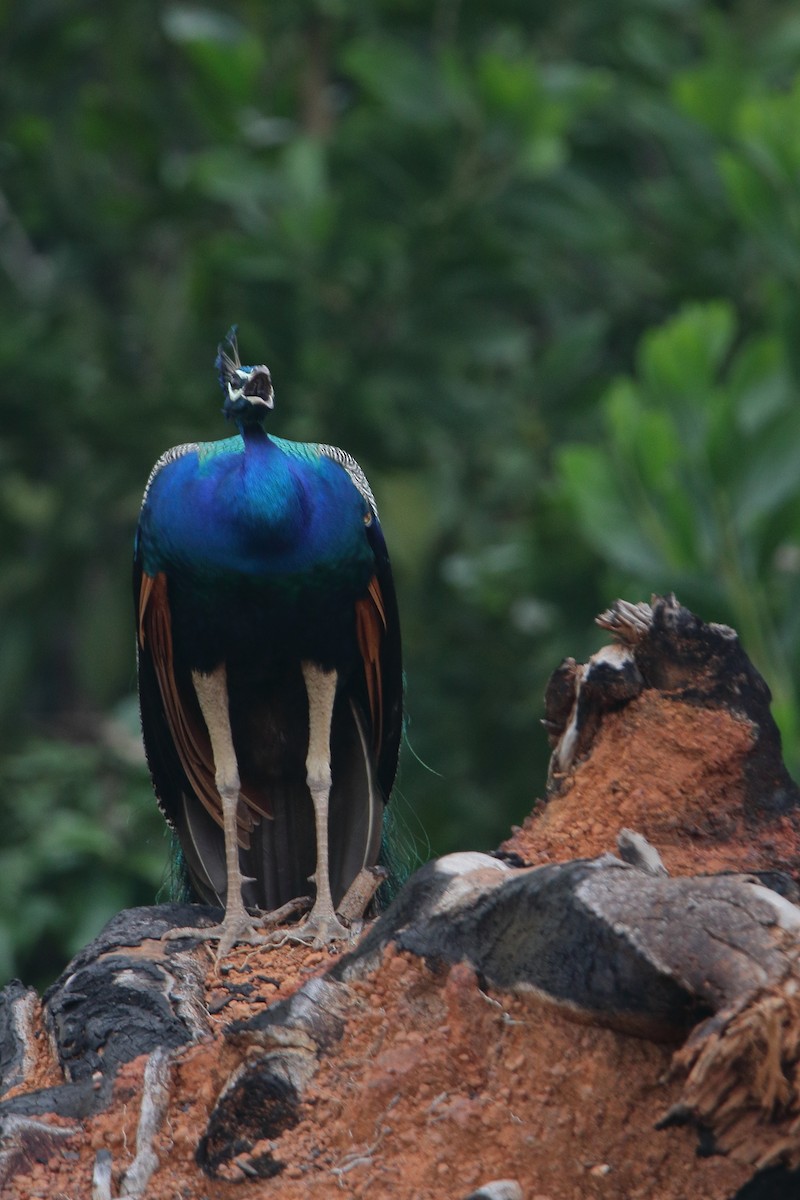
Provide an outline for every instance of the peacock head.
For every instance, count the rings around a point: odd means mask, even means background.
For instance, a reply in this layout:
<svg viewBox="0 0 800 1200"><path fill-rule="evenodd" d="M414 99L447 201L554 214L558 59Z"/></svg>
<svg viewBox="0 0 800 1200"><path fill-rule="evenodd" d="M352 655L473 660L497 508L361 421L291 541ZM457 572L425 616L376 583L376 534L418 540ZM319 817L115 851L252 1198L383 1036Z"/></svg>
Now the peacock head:
<svg viewBox="0 0 800 1200"><path fill-rule="evenodd" d="M225 396L223 412L227 419L233 420L242 425L252 425L261 423L270 409L274 408L274 393L270 371L265 365L253 366L243 366L240 362L237 339L237 327L233 326L219 346L215 365L219 373L220 383Z"/></svg>

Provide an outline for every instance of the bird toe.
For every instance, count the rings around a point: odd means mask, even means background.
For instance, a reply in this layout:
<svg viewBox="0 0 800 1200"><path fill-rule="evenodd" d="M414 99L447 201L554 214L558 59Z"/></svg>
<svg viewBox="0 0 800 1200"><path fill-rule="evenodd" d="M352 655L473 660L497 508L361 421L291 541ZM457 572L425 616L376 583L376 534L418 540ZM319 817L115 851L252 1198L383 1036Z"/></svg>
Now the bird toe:
<svg viewBox="0 0 800 1200"><path fill-rule="evenodd" d="M258 930L260 922L245 913L228 913L223 921L215 925L204 927L182 927L169 930L163 935L164 940L176 940L190 938L195 941L219 941L215 958L219 961L227 956L235 945L242 943L257 945L267 943L268 937Z"/></svg>
<svg viewBox="0 0 800 1200"><path fill-rule="evenodd" d="M313 911L301 925L284 931L284 939L308 945L314 948L323 948L337 942L343 941L350 942L354 932L338 918L337 913L324 911L318 912Z"/></svg>

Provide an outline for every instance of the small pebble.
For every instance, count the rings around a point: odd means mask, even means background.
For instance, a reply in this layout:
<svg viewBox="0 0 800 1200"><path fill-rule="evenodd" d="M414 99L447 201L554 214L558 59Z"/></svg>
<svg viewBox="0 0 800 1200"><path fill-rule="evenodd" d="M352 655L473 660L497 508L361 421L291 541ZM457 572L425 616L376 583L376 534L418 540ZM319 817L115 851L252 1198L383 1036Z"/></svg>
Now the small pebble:
<svg viewBox="0 0 800 1200"><path fill-rule="evenodd" d="M522 1188L516 1180L505 1179L487 1182L468 1196L465 1200L523 1200Z"/></svg>

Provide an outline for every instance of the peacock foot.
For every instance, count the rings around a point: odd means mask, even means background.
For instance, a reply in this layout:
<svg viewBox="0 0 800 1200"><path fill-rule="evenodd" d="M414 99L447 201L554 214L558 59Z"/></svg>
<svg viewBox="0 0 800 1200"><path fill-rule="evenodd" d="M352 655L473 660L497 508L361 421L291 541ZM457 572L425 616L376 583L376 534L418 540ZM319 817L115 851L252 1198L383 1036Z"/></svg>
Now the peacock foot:
<svg viewBox="0 0 800 1200"><path fill-rule="evenodd" d="M275 930L270 936L270 945L283 945L291 942L320 948L342 941L353 942L361 932L365 912L375 893L388 874L382 866L362 868L335 910L329 898L318 898L306 920L297 926ZM263 921L278 924L285 919L284 910L290 906L285 907L267 915Z"/></svg>
<svg viewBox="0 0 800 1200"><path fill-rule="evenodd" d="M291 943L305 945L315 948L323 948L340 941L349 941L355 936L355 932L345 925L334 912L315 908L303 922L295 926L276 929L264 939L271 945L279 946Z"/></svg>
<svg viewBox="0 0 800 1200"><path fill-rule="evenodd" d="M218 962L229 954L234 945L242 943L253 945L266 944L269 936L260 931L261 919L252 917L243 909L239 911L227 911L222 922L208 927L183 927L169 930L163 935L165 940L175 940L183 938L190 938L196 941L210 941L217 940L219 943L215 957Z"/></svg>
<svg viewBox="0 0 800 1200"><path fill-rule="evenodd" d="M191 938L196 941L219 941L215 960L220 961L238 944L277 946L297 944L321 948L340 942L352 942L361 932L365 910L387 873L380 867L362 869L335 910L330 901L318 900L312 907L311 897L298 897L273 910L252 915L240 904L228 908L222 922L206 927L182 927L169 930L163 935L165 940ZM295 924L287 924L295 916L310 909L307 919Z"/></svg>

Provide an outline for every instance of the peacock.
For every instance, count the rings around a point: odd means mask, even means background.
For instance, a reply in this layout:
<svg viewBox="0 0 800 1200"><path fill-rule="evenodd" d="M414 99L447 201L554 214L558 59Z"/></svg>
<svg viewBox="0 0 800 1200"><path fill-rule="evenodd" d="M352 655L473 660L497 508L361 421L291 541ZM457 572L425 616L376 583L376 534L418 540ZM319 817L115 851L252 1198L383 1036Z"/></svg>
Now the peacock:
<svg viewBox="0 0 800 1200"><path fill-rule="evenodd" d="M389 557L371 487L353 456L331 445L292 442L264 431L265 420L275 404L269 368L241 365L235 326L218 349L216 365L224 395L223 414L238 427L238 434L218 441L183 444L166 451L156 462L145 489L135 540L134 577L141 724L149 768L161 810L178 837L191 891L200 902L224 906L224 921L202 932L219 941L219 957L237 942L272 941L257 910L281 910L314 887L313 909L292 936L319 946L349 935L336 910L361 871L378 863L385 805L395 780L402 723L402 668L399 617Z"/></svg>

